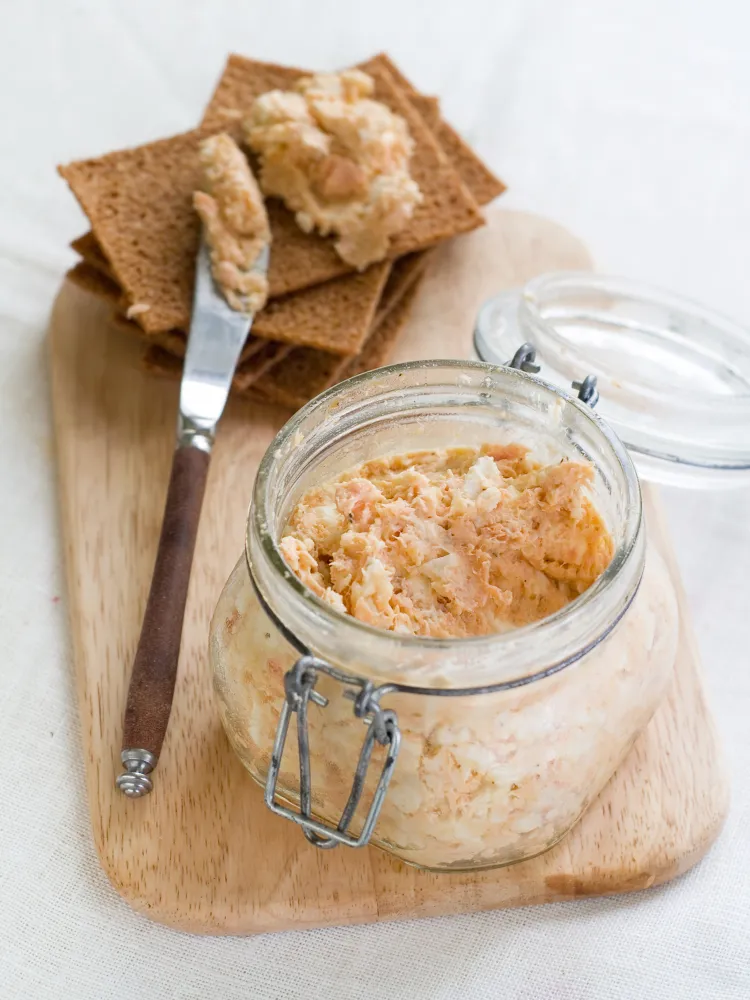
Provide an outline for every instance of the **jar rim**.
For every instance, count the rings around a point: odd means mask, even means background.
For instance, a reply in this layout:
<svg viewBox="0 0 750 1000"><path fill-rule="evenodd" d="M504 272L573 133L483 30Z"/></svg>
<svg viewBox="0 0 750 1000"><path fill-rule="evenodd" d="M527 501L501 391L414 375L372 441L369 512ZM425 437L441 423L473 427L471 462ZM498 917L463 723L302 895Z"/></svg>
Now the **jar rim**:
<svg viewBox="0 0 750 1000"><path fill-rule="evenodd" d="M283 581L285 599L312 610L333 628L345 634L351 643L379 642L392 649L437 652L495 651L512 650L532 636L537 640L559 629L598 601L636 555L642 534L642 501L639 480L628 452L613 430L589 407L551 383L521 371L480 361L446 359L413 361L386 366L357 375L326 390L295 413L277 434L267 449L258 468L247 523L245 552L250 573L255 578L254 540L260 542L260 554L276 579ZM391 632L339 612L312 592L291 570L282 555L275 532L270 529L269 511L279 498L269 494L269 481L275 463L293 447L303 424L315 413L329 413L331 407L352 390L384 377L444 368L458 379L462 371L485 373L489 376L524 380L574 406L590 423L596 435L602 439L624 475L626 520L620 541L607 568L588 589L560 610L536 622L501 633L457 638L438 638ZM419 687L399 685L399 689L419 691ZM565 667L580 657L575 656L560 665ZM548 676L548 670L538 676Z"/></svg>

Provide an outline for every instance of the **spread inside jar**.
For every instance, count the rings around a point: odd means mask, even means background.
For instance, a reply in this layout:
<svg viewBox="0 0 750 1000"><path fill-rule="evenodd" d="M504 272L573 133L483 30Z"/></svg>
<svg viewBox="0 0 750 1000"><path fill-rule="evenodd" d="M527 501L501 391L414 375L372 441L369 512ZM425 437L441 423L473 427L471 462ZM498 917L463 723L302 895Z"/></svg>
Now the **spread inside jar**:
<svg viewBox="0 0 750 1000"><path fill-rule="evenodd" d="M335 249L342 259L360 270L387 255L391 237L404 228L422 198L418 185L408 173L413 144L406 122L382 103L372 99L374 84L372 78L359 70L301 78L293 91L274 90L257 97L243 126L248 146L260 157L259 183L266 195L280 198L294 214L298 225L307 233L316 229L324 236L336 233Z"/></svg>
<svg viewBox="0 0 750 1000"><path fill-rule="evenodd" d="M267 300L268 288L266 275L252 270L264 246L271 240L268 218L262 195L245 155L229 135L223 133L204 139L200 146L200 159L203 170L203 190L194 192L193 205L203 223L206 240L209 245L213 277L231 308L242 312L255 313L262 309Z"/></svg>
<svg viewBox="0 0 750 1000"><path fill-rule="evenodd" d="M512 444L424 451L370 460L327 484L308 490L296 503L280 542L282 555L298 579L338 611L383 629L426 637L457 638L491 634L532 623L558 611L588 588L608 566L614 551L613 539L587 493L594 475L591 465L567 460L552 464L537 462L526 447Z"/></svg>

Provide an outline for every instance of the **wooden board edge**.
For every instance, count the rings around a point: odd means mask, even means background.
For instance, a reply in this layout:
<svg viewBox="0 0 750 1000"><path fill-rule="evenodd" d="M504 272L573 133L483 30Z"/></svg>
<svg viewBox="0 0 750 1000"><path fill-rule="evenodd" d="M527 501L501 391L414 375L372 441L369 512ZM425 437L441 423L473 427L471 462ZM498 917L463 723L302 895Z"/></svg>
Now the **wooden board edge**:
<svg viewBox="0 0 750 1000"><path fill-rule="evenodd" d="M56 327L55 318L60 309L60 300L66 285L74 285L65 277L53 303L45 339L46 355L50 376L50 392L54 441L55 482L58 506L64 567L65 600L69 633L72 650L72 666L79 718L88 702L88 692L84 667L85 655L79 630L74 626L78 612L79 592L75 585L76 561L75 554L69 540L73 536L70 527L73 517L63 488L64 470L62 452L65 445L60 420L64 413L60 400L61 387L58 385L60 374L52 355ZM84 767L89 827L96 852L102 867L117 892L117 887L109 876L107 869L107 857L94 822L94 806L96 795L94 784L94 767ZM86 726L80 725L81 752L85 758L92 759L92 748L86 734L90 731Z"/></svg>

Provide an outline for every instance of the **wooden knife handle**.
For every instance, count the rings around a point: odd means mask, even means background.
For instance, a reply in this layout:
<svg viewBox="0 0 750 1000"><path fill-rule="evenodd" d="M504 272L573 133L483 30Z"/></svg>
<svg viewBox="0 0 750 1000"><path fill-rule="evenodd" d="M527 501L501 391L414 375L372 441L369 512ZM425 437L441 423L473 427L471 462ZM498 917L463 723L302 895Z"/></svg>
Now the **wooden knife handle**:
<svg viewBox="0 0 750 1000"><path fill-rule="evenodd" d="M153 576L130 682L124 720L123 761L131 772L140 770L133 764L129 766L125 754L143 749L154 758L146 769L146 773L152 769L160 753L170 714L175 684L189 580L210 458L210 453L191 446L180 446L175 451ZM132 796L144 794L151 789L150 781L135 791L127 773L117 781L121 790Z"/></svg>

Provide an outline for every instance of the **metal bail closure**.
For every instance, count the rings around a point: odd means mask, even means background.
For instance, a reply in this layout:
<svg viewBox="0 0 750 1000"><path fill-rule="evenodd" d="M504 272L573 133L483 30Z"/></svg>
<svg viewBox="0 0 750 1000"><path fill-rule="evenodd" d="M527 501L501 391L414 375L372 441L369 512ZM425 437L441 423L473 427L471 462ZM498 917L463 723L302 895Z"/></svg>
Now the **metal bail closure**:
<svg viewBox="0 0 750 1000"><path fill-rule="evenodd" d="M515 352L512 359L507 362L507 367L533 374L538 374L541 370L540 365L536 363L537 351L533 343L526 341ZM572 388L577 391L579 399L584 403L594 408L599 400L596 375L588 375L582 380L572 381Z"/></svg>
<svg viewBox="0 0 750 1000"><path fill-rule="evenodd" d="M285 675L284 684L286 697L281 711L265 788L265 803L271 811L300 825L309 842L322 849L332 848L340 844L360 848L369 842L384 800L399 750L401 737L395 712L380 708L379 698L389 687L374 688L372 683L337 670L327 663L311 655L303 655ZM314 820L311 815L311 774L307 708L310 701L324 709L329 701L314 690L318 675L322 671L348 687L343 695L354 701L354 716L369 722L356 768L350 795L336 828ZM291 717L295 712L297 716L300 786L300 807L299 813L276 802L276 789ZM371 804L359 836L355 837L346 833L362 795L375 740L388 749Z"/></svg>
<svg viewBox="0 0 750 1000"><path fill-rule="evenodd" d="M516 351L511 360L507 363L509 367L529 373L536 374L540 372L540 367L536 362L536 349L534 345L527 341L520 346Z"/></svg>
<svg viewBox="0 0 750 1000"><path fill-rule="evenodd" d="M572 388L578 391L578 397L583 403L588 404L592 409L596 406L599 400L599 395L596 376L588 375L581 381L572 381Z"/></svg>

